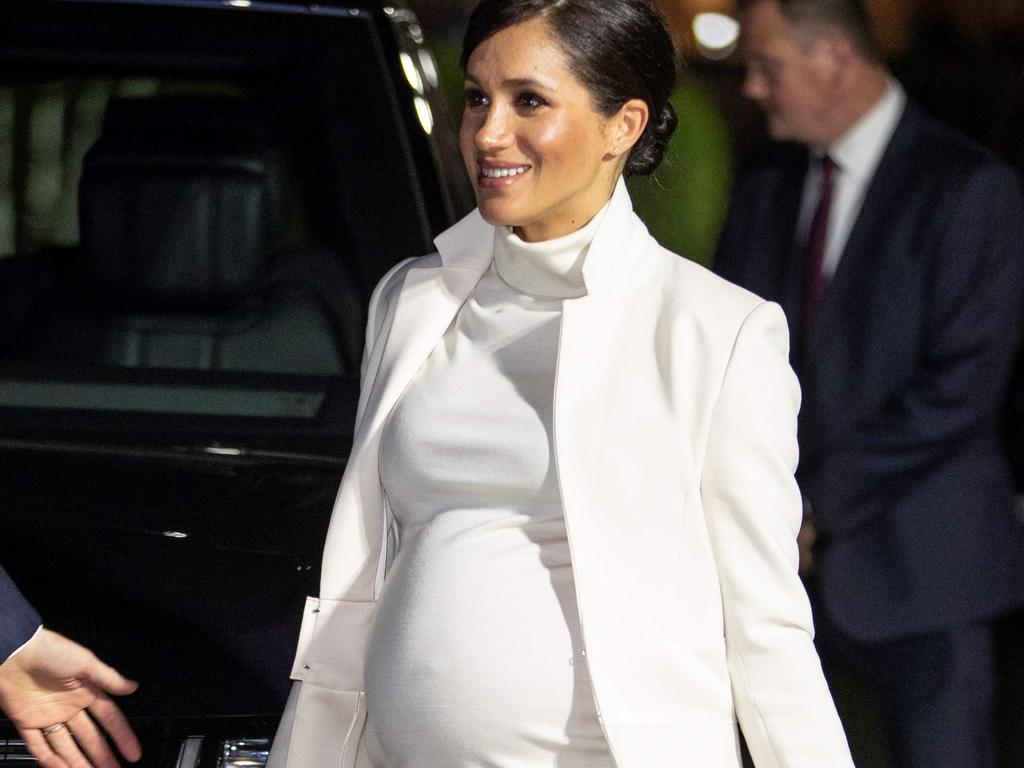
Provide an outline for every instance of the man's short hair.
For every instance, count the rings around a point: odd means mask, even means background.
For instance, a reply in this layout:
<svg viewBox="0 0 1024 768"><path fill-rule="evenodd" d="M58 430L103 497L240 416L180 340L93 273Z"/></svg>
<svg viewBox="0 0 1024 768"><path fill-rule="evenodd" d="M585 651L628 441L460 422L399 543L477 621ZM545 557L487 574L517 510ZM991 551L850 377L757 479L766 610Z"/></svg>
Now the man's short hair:
<svg viewBox="0 0 1024 768"><path fill-rule="evenodd" d="M814 35L829 29L838 29L846 35L860 54L869 60L880 61L881 57L872 29L870 17L863 0L738 0L738 6L741 11L763 1L776 3L782 15L794 29Z"/></svg>

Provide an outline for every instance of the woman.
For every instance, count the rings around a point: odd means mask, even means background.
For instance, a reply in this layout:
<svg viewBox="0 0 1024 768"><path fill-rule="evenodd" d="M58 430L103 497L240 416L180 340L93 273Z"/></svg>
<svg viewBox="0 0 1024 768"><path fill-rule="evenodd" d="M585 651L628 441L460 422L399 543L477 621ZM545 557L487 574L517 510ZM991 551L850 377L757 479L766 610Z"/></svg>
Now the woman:
<svg viewBox="0 0 1024 768"><path fill-rule="evenodd" d="M371 301L357 432L327 540L320 598L310 600L293 675L297 682L275 745L272 765L404 768L738 766L737 715L758 767L852 765L813 647L809 607L796 573L800 497L793 479L798 390L787 362L786 324L780 310L660 248L633 213L622 175L654 170L676 122L667 100L675 79L673 46L658 15L642 0L483 0L471 18L464 48L467 96L460 143L480 207L436 240L438 254L401 264L382 280Z"/></svg>

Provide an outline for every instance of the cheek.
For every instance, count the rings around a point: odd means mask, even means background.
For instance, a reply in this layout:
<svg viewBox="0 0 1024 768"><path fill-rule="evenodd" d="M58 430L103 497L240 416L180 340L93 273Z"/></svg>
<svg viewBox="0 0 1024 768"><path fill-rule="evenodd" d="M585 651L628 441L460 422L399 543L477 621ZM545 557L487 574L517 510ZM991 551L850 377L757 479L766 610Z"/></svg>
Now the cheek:
<svg viewBox="0 0 1024 768"><path fill-rule="evenodd" d="M459 128L459 147L462 154L462 162L470 176L476 173L476 139L477 125L471 117L467 116L463 118L462 124Z"/></svg>
<svg viewBox="0 0 1024 768"><path fill-rule="evenodd" d="M767 89L769 99L773 104L780 105L790 105L794 104L794 97L799 97L799 88L795 88L792 79L787 77L781 77L771 83Z"/></svg>
<svg viewBox="0 0 1024 768"><path fill-rule="evenodd" d="M561 164L577 161L581 158L593 153L594 140L590 130L570 120L557 120L538 125L534 129L522 137L523 144L528 146L530 151L550 165Z"/></svg>
<svg viewBox="0 0 1024 768"><path fill-rule="evenodd" d="M553 154L557 153L566 136L566 127L560 122L554 121L545 124L539 125L533 130L526 133L523 138L535 148Z"/></svg>
<svg viewBox="0 0 1024 768"><path fill-rule="evenodd" d="M808 103L806 87L796 86L792 83L783 83L772 92L771 104L777 111L782 113L787 118L791 119L799 116L807 111Z"/></svg>
<svg viewBox="0 0 1024 768"><path fill-rule="evenodd" d="M465 114L461 123L459 133L459 142L463 160L468 169L475 152L475 138L476 128L472 118L469 114Z"/></svg>
<svg viewBox="0 0 1024 768"><path fill-rule="evenodd" d="M822 81L818 72L809 67L801 70L787 81L785 90L786 102L799 112L813 114L818 112L830 88L830 84Z"/></svg>

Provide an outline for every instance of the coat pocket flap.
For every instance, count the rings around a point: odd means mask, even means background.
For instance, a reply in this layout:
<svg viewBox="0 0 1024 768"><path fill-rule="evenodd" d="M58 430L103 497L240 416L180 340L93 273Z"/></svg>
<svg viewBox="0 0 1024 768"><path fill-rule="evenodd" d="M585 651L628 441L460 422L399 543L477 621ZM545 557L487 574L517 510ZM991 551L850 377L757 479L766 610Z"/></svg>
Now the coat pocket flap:
<svg viewBox="0 0 1024 768"><path fill-rule="evenodd" d="M290 674L291 680L305 680L305 675L304 665L315 631L316 620L319 613L319 597L306 597L302 620L298 638L296 654Z"/></svg>
<svg viewBox="0 0 1024 768"><path fill-rule="evenodd" d="M296 655L291 672L291 678L336 691L363 691L363 671L365 654L377 602L344 601L309 597L306 602Z"/></svg>

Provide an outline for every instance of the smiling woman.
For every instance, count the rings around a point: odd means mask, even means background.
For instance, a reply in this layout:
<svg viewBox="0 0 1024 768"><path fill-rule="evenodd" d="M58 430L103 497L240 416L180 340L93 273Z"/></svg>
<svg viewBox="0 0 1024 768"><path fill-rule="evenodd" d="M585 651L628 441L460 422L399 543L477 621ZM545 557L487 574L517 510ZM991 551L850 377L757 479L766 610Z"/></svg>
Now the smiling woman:
<svg viewBox="0 0 1024 768"><path fill-rule="evenodd" d="M850 768L851 760L813 648L810 610L796 570L801 500L793 478L798 391L787 361L786 323L781 311L658 246L635 214L622 176L651 172L658 165L677 118L667 101L675 80L675 51L659 14L644 0L482 0L470 20L463 51L466 99L460 142L479 207L435 240L437 253L402 263L381 281L371 303L356 435L326 543L320 597L310 600L292 673L297 683L274 745L271 766L343 765L358 768L664 768L685 765L739 768L738 719L759 767Z"/></svg>

